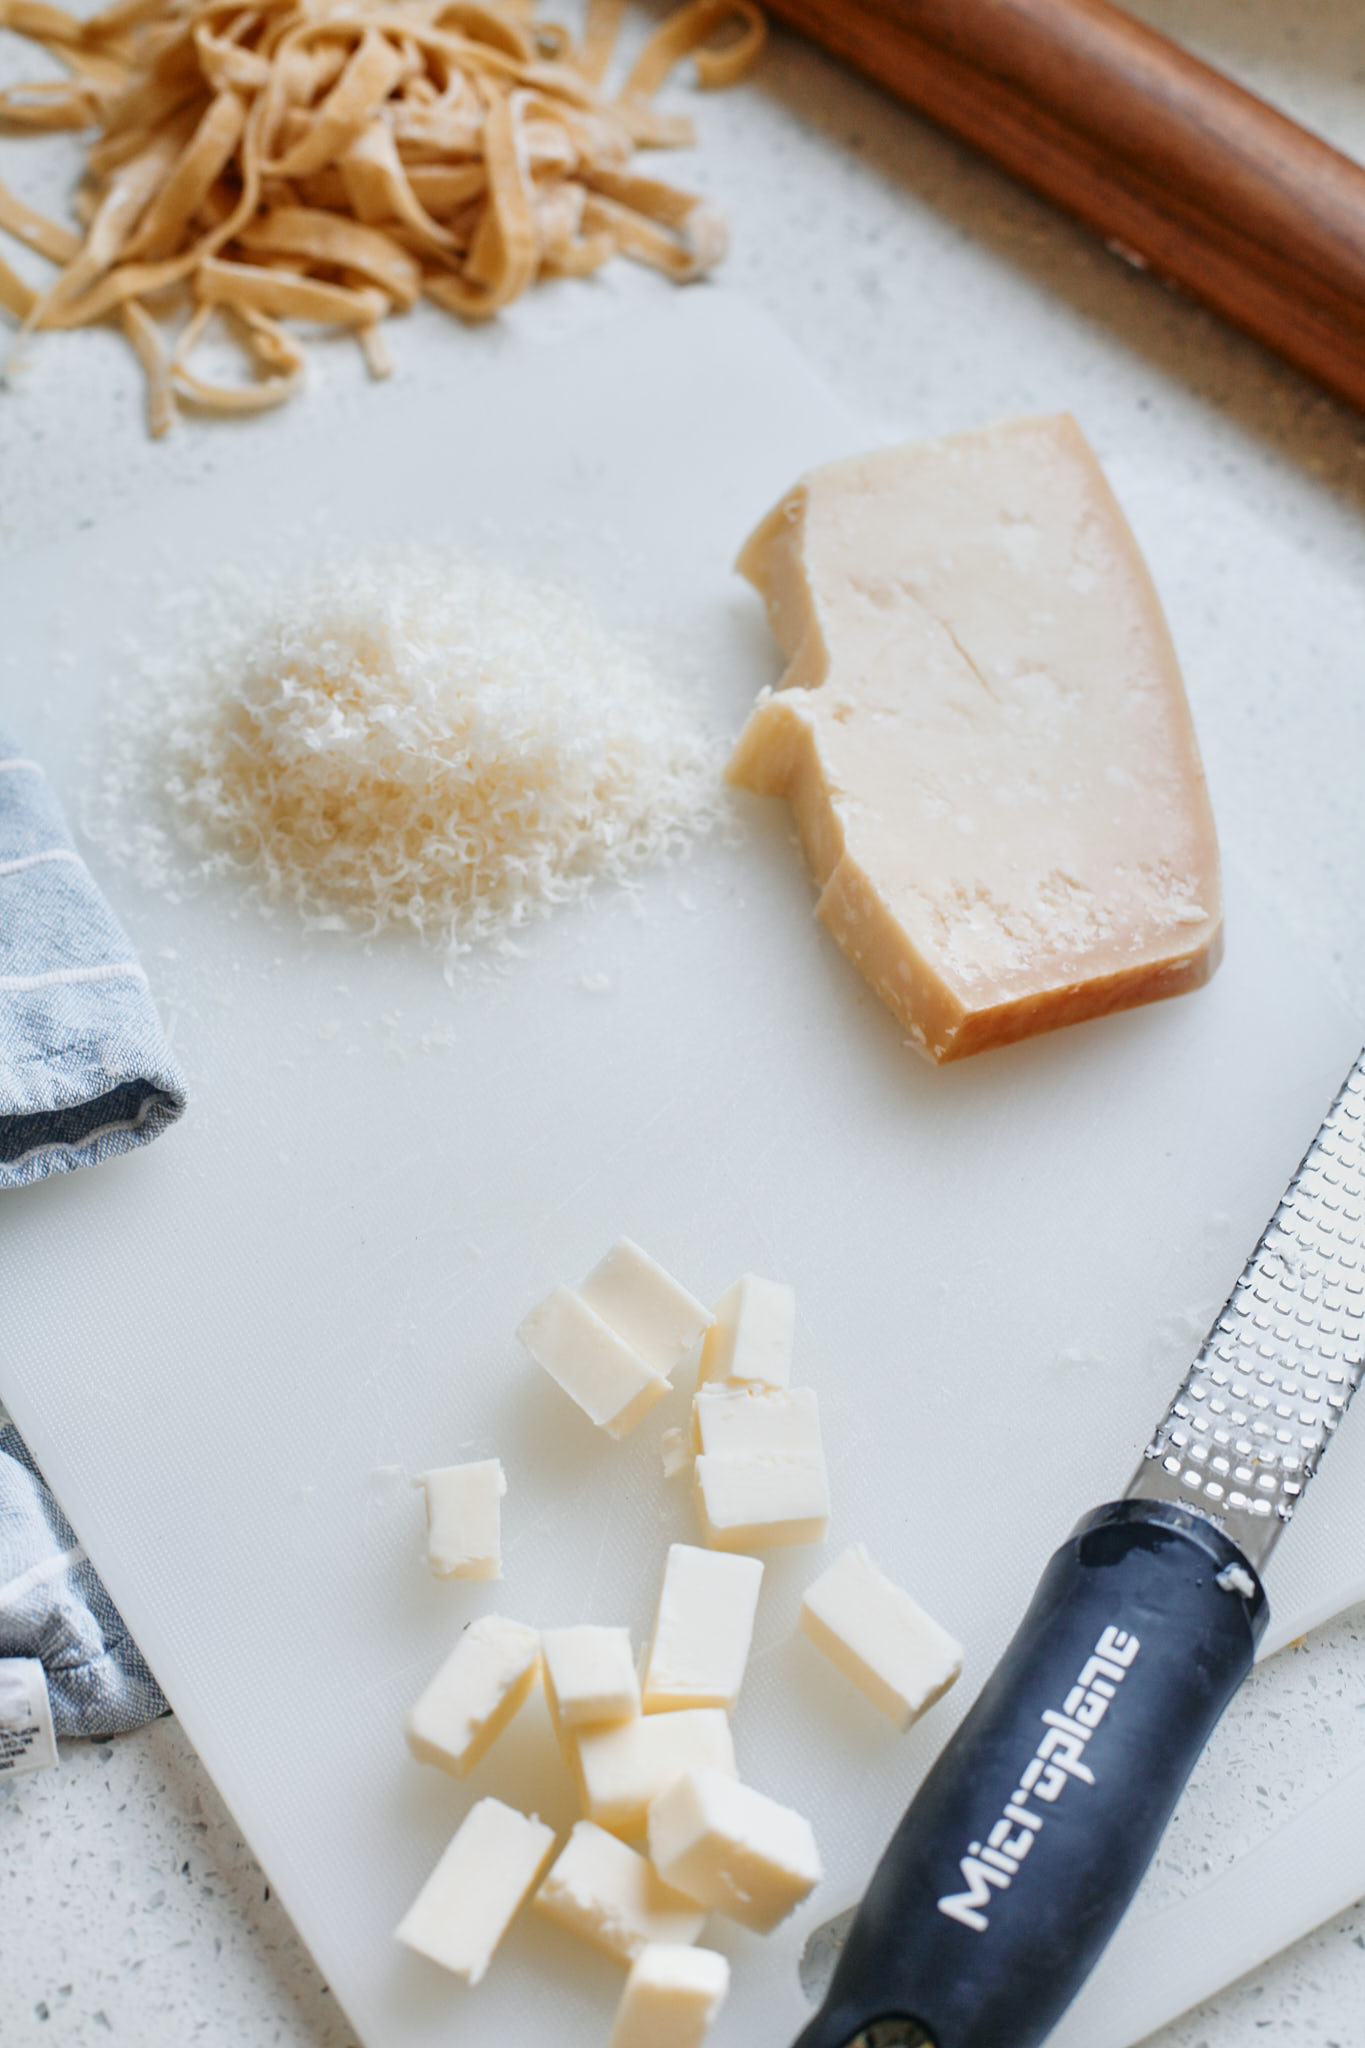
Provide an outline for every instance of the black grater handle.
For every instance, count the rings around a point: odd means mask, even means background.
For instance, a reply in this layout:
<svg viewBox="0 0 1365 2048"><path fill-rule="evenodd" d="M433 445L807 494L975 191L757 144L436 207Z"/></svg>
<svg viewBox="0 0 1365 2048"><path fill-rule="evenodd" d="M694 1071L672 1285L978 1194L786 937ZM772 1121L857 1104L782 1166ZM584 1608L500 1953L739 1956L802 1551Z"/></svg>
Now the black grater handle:
<svg viewBox="0 0 1365 2048"><path fill-rule="evenodd" d="M1184 1784L1220 1715L1250 1667L1269 1614L1260 1581L1237 1546L1212 1523L1179 1504L1131 1498L1095 1510L1051 1558L1023 1622L971 1711L930 1772L887 1848L850 1930L825 2002L794 2048L847 2048L878 2022L913 2021L932 2048L1038 2048L1089 1974L1139 1884ZM915 2032L894 2028L881 2037L915 2039Z"/></svg>

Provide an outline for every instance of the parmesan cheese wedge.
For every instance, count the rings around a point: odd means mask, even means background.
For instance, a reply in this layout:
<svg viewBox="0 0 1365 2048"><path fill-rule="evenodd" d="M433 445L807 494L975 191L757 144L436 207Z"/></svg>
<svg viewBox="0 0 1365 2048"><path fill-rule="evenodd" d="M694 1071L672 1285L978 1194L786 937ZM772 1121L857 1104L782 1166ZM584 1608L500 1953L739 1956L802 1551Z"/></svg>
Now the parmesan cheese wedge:
<svg viewBox="0 0 1365 2048"><path fill-rule="evenodd" d="M790 801L820 892L817 914L923 1053L937 1063L1201 985L1220 958L1222 915L1218 851L1198 748L1168 627L1134 537L1079 427L1067 415L1011 422L942 441L882 451L811 472L773 510L748 540L736 565L761 593L788 666L781 689L763 692L728 765L730 782Z"/></svg>

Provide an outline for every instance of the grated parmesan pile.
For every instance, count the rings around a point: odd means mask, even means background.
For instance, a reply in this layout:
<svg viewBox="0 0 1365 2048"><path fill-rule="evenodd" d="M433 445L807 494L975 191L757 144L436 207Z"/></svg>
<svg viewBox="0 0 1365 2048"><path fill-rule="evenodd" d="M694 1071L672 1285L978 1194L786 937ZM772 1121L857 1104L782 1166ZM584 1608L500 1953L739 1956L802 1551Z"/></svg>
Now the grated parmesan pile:
<svg viewBox="0 0 1365 2048"><path fill-rule="evenodd" d="M679 687L660 673L640 645L610 634L579 595L471 556L407 546L356 559L333 557L292 583L229 571L166 606L164 643L138 652L135 675L116 698L93 835L153 886L179 891L204 878L231 873L265 906L290 905L309 927L370 935L403 926L454 955L483 944L508 947L513 933L601 882L628 884L646 867L673 857L719 818L718 754Z"/></svg>

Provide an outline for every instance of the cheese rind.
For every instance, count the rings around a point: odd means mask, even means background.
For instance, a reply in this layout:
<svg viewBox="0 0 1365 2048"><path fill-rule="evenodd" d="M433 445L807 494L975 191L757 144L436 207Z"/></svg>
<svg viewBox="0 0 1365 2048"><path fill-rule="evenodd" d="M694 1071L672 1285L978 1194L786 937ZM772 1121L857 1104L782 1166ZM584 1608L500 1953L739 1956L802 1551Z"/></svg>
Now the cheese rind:
<svg viewBox="0 0 1365 2048"><path fill-rule="evenodd" d="M733 1741L726 1713L721 1708L693 1708L661 1713L605 1727L579 1730L574 1745L574 1761L582 1805L588 1818L617 1835L643 1831L650 1802L687 1770L705 1764L733 1777L737 1770Z"/></svg>
<svg viewBox="0 0 1365 2048"><path fill-rule="evenodd" d="M821 1542L828 1532L829 1498L824 1460L767 1455L701 1455L695 1460L693 1484L694 1502L705 1541L712 1549L738 1551Z"/></svg>
<svg viewBox="0 0 1365 2048"><path fill-rule="evenodd" d="M555 1723L563 1732L587 1725L617 1722L637 1717L641 1708L640 1684L634 1661L629 1631L623 1627L579 1625L544 1632L542 1642L547 1700Z"/></svg>
<svg viewBox="0 0 1365 2048"><path fill-rule="evenodd" d="M789 1285L746 1274L722 1295L714 1310L714 1321L704 1337L699 1366L699 1381L729 1380L773 1387L786 1387L790 1382L795 1326L795 1291Z"/></svg>
<svg viewBox="0 0 1365 2048"><path fill-rule="evenodd" d="M690 1771L651 1805L648 1824L650 1857L662 1878L713 1911L723 1913L757 1932L769 1932L807 1896L823 1874L813 1832L805 1817L750 1787L705 1769Z"/></svg>
<svg viewBox="0 0 1365 2048"><path fill-rule="evenodd" d="M540 1671L540 1637L536 1631L508 1618L492 1615L472 1621L409 1713L405 1726L406 1739L415 1757L461 1777L468 1775L527 1698Z"/></svg>
<svg viewBox="0 0 1365 2048"><path fill-rule="evenodd" d="M744 1455L780 1457L819 1461L823 1458L817 1398L813 1389L750 1387L710 1383L699 1387L693 1405L694 1448L709 1455Z"/></svg>
<svg viewBox="0 0 1365 2048"><path fill-rule="evenodd" d="M508 1487L501 1462L494 1459L429 1470L418 1475L415 1483L424 1489L427 1514L427 1562L434 1575L481 1580L494 1580L501 1576L500 1505Z"/></svg>
<svg viewBox="0 0 1365 2048"><path fill-rule="evenodd" d="M644 1949L632 1965L606 2048L700 2048L727 1995L730 1974L728 1961L715 1951L653 1943Z"/></svg>
<svg viewBox="0 0 1365 2048"><path fill-rule="evenodd" d="M805 1593L800 1613L800 1628L904 1731L955 1682L962 1668L963 1647L876 1566L860 1544L845 1551Z"/></svg>
<svg viewBox="0 0 1365 2048"><path fill-rule="evenodd" d="M686 1945L695 1941L706 1919L704 1910L663 1882L646 1858L590 1821L581 1821L574 1826L568 1841L535 1894L535 1907L621 1964L628 1965L651 1943Z"/></svg>
<svg viewBox="0 0 1365 2048"><path fill-rule="evenodd" d="M669 1549L643 1681L643 1706L646 1714L697 1706L733 1709L741 1687L751 1644L763 1568L760 1560L674 1543Z"/></svg>
<svg viewBox="0 0 1365 2048"><path fill-rule="evenodd" d="M581 1284L578 1294L588 1305L654 1372L668 1376L684 1359L711 1322L711 1312L629 1239L620 1239Z"/></svg>
<svg viewBox="0 0 1365 2048"><path fill-rule="evenodd" d="M398 1941L473 1985L480 1983L499 1941L551 1855L555 1841L554 1829L494 1798L484 1798L471 1809L395 1933Z"/></svg>
<svg viewBox="0 0 1365 2048"><path fill-rule="evenodd" d="M764 596L772 628L790 663L781 688L760 697L726 771L731 782L789 799L819 888L818 915L924 1053L937 1062L1200 985L1218 964L1222 917L1217 845L1198 749L1168 626L1129 527L1075 421L1062 417L1021 420L917 447L892 448L812 472L767 516L747 542L737 565Z"/></svg>
<svg viewBox="0 0 1365 2048"><path fill-rule="evenodd" d="M593 1422L617 1439L624 1437L669 1390L668 1378L645 1361L577 1293L560 1287L533 1310L518 1327L517 1336L532 1356Z"/></svg>

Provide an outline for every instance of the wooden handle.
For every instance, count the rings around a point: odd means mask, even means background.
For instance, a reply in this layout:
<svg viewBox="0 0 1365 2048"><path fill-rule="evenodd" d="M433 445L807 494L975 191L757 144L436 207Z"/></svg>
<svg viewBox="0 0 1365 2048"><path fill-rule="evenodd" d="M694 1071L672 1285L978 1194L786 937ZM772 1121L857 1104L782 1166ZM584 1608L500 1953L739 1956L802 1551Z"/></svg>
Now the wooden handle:
<svg viewBox="0 0 1365 2048"><path fill-rule="evenodd" d="M1365 409L1365 169L1208 66L1102 0L768 0L770 11L826 46L1071 212L1118 246L1210 305L1348 401Z"/></svg>

